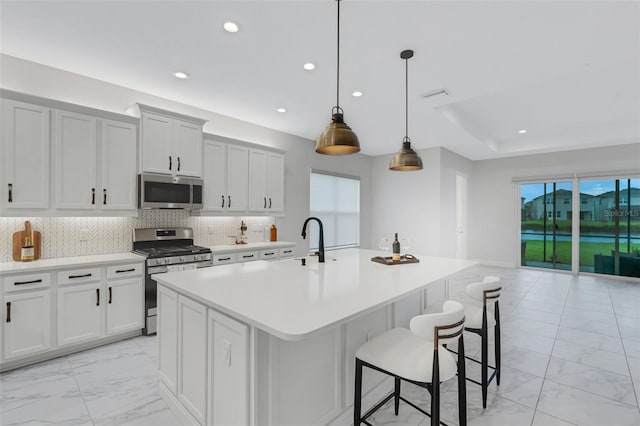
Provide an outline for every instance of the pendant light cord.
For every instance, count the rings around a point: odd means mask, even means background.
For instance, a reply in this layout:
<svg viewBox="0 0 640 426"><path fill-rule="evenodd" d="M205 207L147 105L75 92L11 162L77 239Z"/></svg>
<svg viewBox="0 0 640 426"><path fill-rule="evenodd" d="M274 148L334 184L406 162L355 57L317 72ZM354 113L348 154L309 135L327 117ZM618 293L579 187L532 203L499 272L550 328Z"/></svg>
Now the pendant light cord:
<svg viewBox="0 0 640 426"><path fill-rule="evenodd" d="M338 113L340 109L339 104L339 96L340 74L340 1L342 0L337 0L337 97L336 104L338 111Z"/></svg>
<svg viewBox="0 0 640 426"><path fill-rule="evenodd" d="M405 137L408 141L408 59L409 58L405 59L406 70L405 81Z"/></svg>

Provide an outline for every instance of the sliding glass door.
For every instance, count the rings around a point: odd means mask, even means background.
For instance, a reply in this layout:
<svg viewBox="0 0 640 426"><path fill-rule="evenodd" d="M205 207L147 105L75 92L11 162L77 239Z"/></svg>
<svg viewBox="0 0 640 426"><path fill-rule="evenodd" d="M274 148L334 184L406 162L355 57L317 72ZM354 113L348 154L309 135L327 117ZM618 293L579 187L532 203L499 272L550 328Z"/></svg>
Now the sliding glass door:
<svg viewBox="0 0 640 426"><path fill-rule="evenodd" d="M593 272L602 274L640 277L640 179L628 179L586 180L580 182L580 255L579 270L585 272Z"/></svg>
<svg viewBox="0 0 640 426"><path fill-rule="evenodd" d="M575 179L571 181L552 181L520 184L520 211L521 265L525 266L612 275L640 277L640 178L634 177L599 179ZM580 191L576 194L572 191L574 187ZM578 222L573 230L573 220Z"/></svg>
<svg viewBox="0 0 640 426"><path fill-rule="evenodd" d="M572 200L572 182L541 182L541 183L521 184L521 265L554 269L571 270L572 260L572 221L573 217Z"/></svg>

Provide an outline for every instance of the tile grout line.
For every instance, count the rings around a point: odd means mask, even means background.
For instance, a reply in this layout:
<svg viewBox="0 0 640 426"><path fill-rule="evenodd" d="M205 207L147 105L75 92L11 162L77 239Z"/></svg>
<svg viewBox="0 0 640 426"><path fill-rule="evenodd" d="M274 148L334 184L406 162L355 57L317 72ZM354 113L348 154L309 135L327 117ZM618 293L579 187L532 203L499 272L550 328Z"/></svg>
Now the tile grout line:
<svg viewBox="0 0 640 426"><path fill-rule="evenodd" d="M535 421L535 414L538 410L539 403L541 398L545 383L547 379L546 377L553 353L557 339L560 327L566 306L569 294L573 285L573 276L570 282L569 288L564 297L565 297L563 305L562 312L560 315L560 321L558 324L555 335L553 340L553 344L551 349L543 377L542 378L542 383L534 409L534 416L532 420L531 426L533 426L533 422ZM567 420L558 418L560 420L565 421ZM572 423L571 421L567 423Z"/></svg>
<svg viewBox="0 0 640 426"><path fill-rule="evenodd" d="M84 393L79 383L77 378L75 369L69 360L68 355L67 355L63 358L65 358L71 370L74 380L75 381L82 400L90 421L92 425L96 425L85 399Z"/></svg>
<svg viewBox="0 0 640 426"><path fill-rule="evenodd" d="M634 378L629 363L629 358L626 352L626 348L624 340L621 333L620 326L618 321L618 317L615 306L612 302L612 306L616 323L616 325L622 346L628 371L631 384L635 396L636 402L636 409L640 412L640 394L639 396L634 382ZM610 300L612 301L611 290L608 284L607 288Z"/></svg>

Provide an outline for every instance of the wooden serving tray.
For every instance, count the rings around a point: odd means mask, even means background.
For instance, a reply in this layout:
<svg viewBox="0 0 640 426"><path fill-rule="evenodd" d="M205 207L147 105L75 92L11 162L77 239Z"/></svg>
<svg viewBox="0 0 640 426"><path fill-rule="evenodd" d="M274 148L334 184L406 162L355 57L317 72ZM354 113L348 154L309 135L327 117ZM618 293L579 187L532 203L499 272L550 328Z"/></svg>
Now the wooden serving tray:
<svg viewBox="0 0 640 426"><path fill-rule="evenodd" d="M398 261L393 261L391 257L384 257L378 256L370 258L372 262L388 265L399 265L404 264L419 263L419 259L418 259L412 255L408 254L400 257L402 258Z"/></svg>

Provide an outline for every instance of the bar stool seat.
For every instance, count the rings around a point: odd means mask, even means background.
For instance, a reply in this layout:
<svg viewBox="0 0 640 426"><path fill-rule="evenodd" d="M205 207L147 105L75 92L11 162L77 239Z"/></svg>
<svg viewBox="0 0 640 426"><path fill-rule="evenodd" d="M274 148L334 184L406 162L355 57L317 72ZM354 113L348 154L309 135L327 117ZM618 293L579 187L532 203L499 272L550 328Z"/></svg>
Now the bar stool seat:
<svg viewBox="0 0 640 426"><path fill-rule="evenodd" d="M362 361L376 366L384 370L393 372L397 375L405 379L422 382L431 382L433 370L433 343L415 335L409 329L399 328L394 328L374 338L360 347L356 352L356 357ZM445 381L455 377L457 370L457 364L454 356L439 344L439 372L441 381Z"/></svg>

